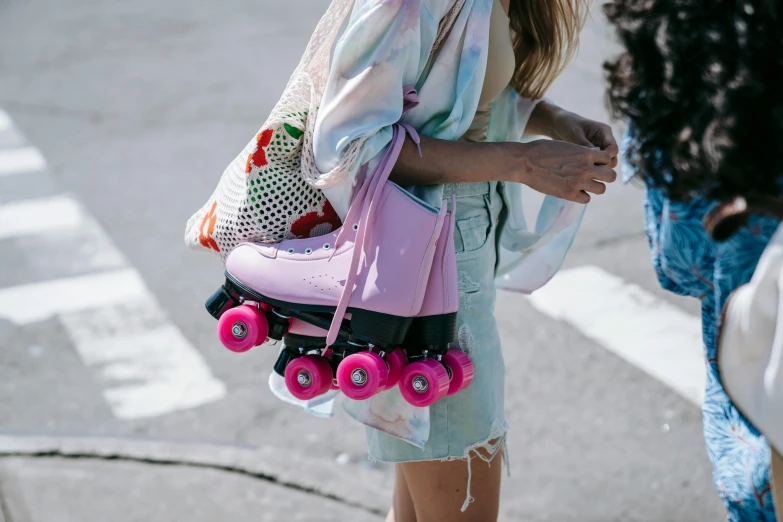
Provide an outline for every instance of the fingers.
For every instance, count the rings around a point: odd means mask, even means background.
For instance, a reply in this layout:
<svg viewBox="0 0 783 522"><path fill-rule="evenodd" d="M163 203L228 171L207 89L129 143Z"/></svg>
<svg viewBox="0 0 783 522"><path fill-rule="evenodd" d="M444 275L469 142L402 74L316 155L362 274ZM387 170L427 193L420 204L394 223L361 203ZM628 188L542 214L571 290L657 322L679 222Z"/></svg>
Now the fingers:
<svg viewBox="0 0 783 522"><path fill-rule="evenodd" d="M584 204L588 204L591 200L591 197L585 192L583 191L579 191L572 200L578 203Z"/></svg>
<svg viewBox="0 0 783 522"><path fill-rule="evenodd" d="M597 147L610 153L613 157L619 155L619 147L615 139L611 128L609 125L595 122L591 122L593 128L588 131L587 134L591 135L592 145Z"/></svg>
<svg viewBox="0 0 783 522"><path fill-rule="evenodd" d="M586 191L572 188L564 192L559 194L555 194L556 196L568 201L572 201L577 203L586 204L591 201L591 197Z"/></svg>
<svg viewBox="0 0 783 522"><path fill-rule="evenodd" d="M605 194L606 190L606 185L603 183L594 180L590 180L584 183L583 191L588 192L599 195Z"/></svg>
<svg viewBox="0 0 783 522"><path fill-rule="evenodd" d="M617 177L616 172L610 168L594 166L584 169L577 178L572 179L569 190L564 199L586 204L591 201L591 194L600 195L606 194L607 184L615 181Z"/></svg>
<svg viewBox="0 0 783 522"><path fill-rule="evenodd" d="M615 138L614 137L611 127L605 124L598 125L596 134L592 136L592 146L600 148L603 152L607 153L610 159L608 162L604 161L596 161L595 163L599 165L605 165L611 168L615 168L618 164L619 147Z"/></svg>
<svg viewBox="0 0 783 522"><path fill-rule="evenodd" d="M612 138L611 139L606 146L603 146L602 149L610 154L612 158L616 160L616 159L619 154L619 148L618 144L614 140L610 133L609 137Z"/></svg>
<svg viewBox="0 0 783 522"><path fill-rule="evenodd" d="M597 145L593 143L581 132L577 133L579 134L575 134L571 140L569 140L571 143L582 146L592 149L596 147Z"/></svg>
<svg viewBox="0 0 783 522"><path fill-rule="evenodd" d="M591 163L595 165L600 165L602 166L611 164L613 157L611 153L606 150L595 149L591 149L588 160ZM616 154L614 157L616 158Z"/></svg>
<svg viewBox="0 0 783 522"><path fill-rule="evenodd" d="M616 181L617 175L615 171L610 168L604 167L594 167L591 171L592 179L600 181L607 183L612 183Z"/></svg>
<svg viewBox="0 0 783 522"><path fill-rule="evenodd" d="M606 186L604 183L590 179L572 180L568 183L567 188L558 196L563 199L579 203L586 204L591 201L591 197L590 193L598 195L603 195L606 191Z"/></svg>
<svg viewBox="0 0 783 522"><path fill-rule="evenodd" d="M616 157L619 153L619 147L613 135L611 128L608 126L603 126L599 134L599 145L601 149L610 153L612 157Z"/></svg>

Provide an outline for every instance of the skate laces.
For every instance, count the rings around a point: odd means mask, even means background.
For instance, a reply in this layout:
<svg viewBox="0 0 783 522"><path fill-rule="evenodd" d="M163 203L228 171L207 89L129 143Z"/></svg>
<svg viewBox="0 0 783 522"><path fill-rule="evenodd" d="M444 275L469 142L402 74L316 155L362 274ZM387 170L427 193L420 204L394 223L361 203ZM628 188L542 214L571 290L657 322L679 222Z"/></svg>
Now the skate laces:
<svg viewBox="0 0 783 522"><path fill-rule="evenodd" d="M359 270L359 262L371 228L383 189L401 152L406 135L410 135L421 156L420 139L416 130L409 124L398 122L392 126L392 139L385 153L374 171L366 178L351 205L335 242L335 246L329 259L335 255L339 246L343 243L351 231L356 231L356 237L350 266L344 287L335 312L326 340L326 346L331 346L336 339L352 295ZM412 85L403 88L403 114L414 108L419 102L418 96Z"/></svg>

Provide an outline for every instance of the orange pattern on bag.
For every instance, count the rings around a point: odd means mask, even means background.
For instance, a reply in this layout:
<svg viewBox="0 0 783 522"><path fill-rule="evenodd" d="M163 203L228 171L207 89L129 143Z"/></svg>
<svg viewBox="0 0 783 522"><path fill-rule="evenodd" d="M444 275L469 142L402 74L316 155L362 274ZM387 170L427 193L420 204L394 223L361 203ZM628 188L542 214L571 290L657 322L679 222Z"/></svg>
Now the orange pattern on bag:
<svg viewBox="0 0 783 522"><path fill-rule="evenodd" d="M217 218L215 213L217 205L217 201L215 201L210 210L204 217L200 226L199 233L199 243L206 248L211 249L219 253L220 249L214 239L211 237L214 231Z"/></svg>
<svg viewBox="0 0 783 522"><path fill-rule="evenodd" d="M264 148L270 144L274 133L272 129L266 129L259 133L256 137L257 148L255 152L249 155L247 161L245 170L246 174L249 174L254 166L261 167L268 165L268 162Z"/></svg>

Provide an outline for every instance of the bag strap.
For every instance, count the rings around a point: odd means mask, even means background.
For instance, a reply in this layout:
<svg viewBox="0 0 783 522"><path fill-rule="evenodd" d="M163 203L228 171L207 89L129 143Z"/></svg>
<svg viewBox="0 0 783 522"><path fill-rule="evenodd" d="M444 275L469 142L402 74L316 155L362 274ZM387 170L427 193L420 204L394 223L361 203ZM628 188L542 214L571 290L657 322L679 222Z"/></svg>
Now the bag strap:
<svg viewBox="0 0 783 522"><path fill-rule="evenodd" d="M466 0L456 0L455 4L441 21L439 25L438 32L431 52L429 61L432 62L436 58L449 35L458 17L461 12Z"/></svg>
<svg viewBox="0 0 783 522"><path fill-rule="evenodd" d="M438 30L430 55L420 76L421 77L428 75L436 58L440 52L454 25L458 17L461 12L466 0L456 0L456 2L445 16L441 20Z"/></svg>

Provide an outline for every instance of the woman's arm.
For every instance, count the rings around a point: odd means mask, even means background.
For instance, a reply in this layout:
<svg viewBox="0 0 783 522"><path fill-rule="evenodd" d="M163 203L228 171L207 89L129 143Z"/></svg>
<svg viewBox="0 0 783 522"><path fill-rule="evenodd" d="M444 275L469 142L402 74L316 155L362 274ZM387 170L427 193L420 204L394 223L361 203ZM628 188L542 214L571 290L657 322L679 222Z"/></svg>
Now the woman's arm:
<svg viewBox="0 0 783 522"><path fill-rule="evenodd" d="M613 161L611 151L585 147L560 141L541 140L528 143L473 143L462 141L447 141L421 136L421 157L415 144L407 139L390 179L402 185L423 185L449 183L491 181L510 181L523 183L540 192L580 203L587 203L591 200L588 193L603 194L606 189L605 183L612 183L616 178L616 173L609 166Z"/></svg>
<svg viewBox="0 0 783 522"><path fill-rule="evenodd" d="M403 110L402 88L416 82L422 48L431 48L431 41L422 42L421 17L422 0L406 2L384 2L380 0L362 0L355 5L348 26L336 45L330 65L329 77L314 130L313 149L316 166L325 175L342 168L340 162L349 144L360 137L372 136L363 146L362 157L365 161L378 155L388 143L390 126L400 120ZM587 192L601 194L606 190L603 183L614 181L617 175L611 170L612 162L605 152L568 143L544 141L530 143L476 144L424 138L422 143L423 157L419 157L416 147L408 140L393 172L393 179L406 185L469 181L502 180L521 182L540 192L583 203L591 200ZM344 184L342 194L336 194L340 188L335 185L331 198L343 203L349 201L350 184ZM444 13L453 0L431 1ZM537 117L550 114L542 111Z"/></svg>
<svg viewBox="0 0 783 522"><path fill-rule="evenodd" d="M555 133L553 127L554 114L561 109L555 104L547 99L543 99L537 103L532 112L528 121L525 131L526 135L546 136L551 137Z"/></svg>

